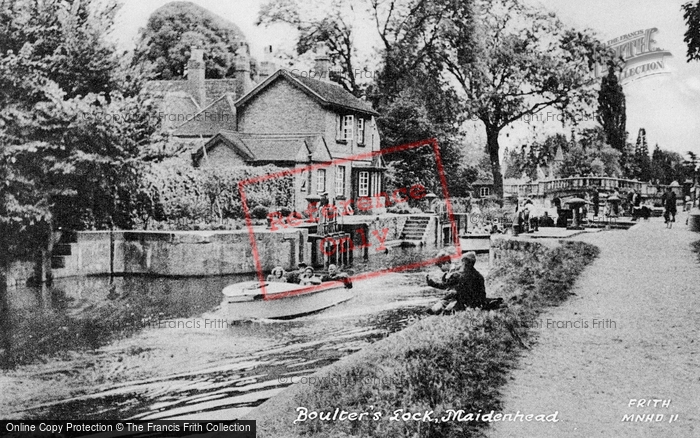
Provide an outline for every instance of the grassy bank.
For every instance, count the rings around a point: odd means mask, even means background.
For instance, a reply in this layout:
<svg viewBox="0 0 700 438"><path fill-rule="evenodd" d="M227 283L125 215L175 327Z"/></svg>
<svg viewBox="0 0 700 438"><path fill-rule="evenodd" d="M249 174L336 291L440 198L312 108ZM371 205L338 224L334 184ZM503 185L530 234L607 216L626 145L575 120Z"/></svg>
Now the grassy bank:
<svg viewBox="0 0 700 438"><path fill-rule="evenodd" d="M577 276L598 254L597 248L581 242L564 242L554 247L529 242L501 241L495 244L498 256L489 279L488 296L503 296L509 304L508 310L487 312L470 310L450 316L430 316L423 318L407 328L319 372L303 384L295 385L251 412L247 417L258 420L258 437L314 436L319 437L361 436L366 437L454 437L479 436L488 423L481 421L457 421L453 418L441 421L452 410L463 410L465 415L501 410L500 390L505 383L507 373L529 341L531 324L544 307L560 303L570 295L569 291ZM340 411L365 415L359 419L339 419ZM402 414L420 414L420 421L404 420ZM327 420L312 419L312 412L322 413L331 417ZM298 411L300 407L306 408L306 418ZM398 410L398 422L392 419ZM426 411L431 421L424 421Z"/></svg>

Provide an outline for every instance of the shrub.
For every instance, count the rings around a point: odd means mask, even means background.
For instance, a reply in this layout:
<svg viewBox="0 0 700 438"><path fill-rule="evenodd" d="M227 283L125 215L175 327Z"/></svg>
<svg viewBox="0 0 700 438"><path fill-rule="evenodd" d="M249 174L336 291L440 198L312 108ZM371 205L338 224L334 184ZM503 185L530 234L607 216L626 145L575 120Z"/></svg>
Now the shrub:
<svg viewBox="0 0 700 438"><path fill-rule="evenodd" d="M263 205L258 205L252 209L251 212L251 216L255 219L266 219L269 213L269 208Z"/></svg>
<svg viewBox="0 0 700 438"><path fill-rule="evenodd" d="M190 229L192 224L219 223L226 219L243 219L244 215L238 182L255 177L277 172L281 169L273 166L255 167L242 167L230 169L210 168L195 168L183 160L171 160L167 162L153 164L141 177L139 192L136 197L139 201L132 214L135 222L141 224L144 228L153 220L169 224L171 229ZM290 207L293 197L293 176L286 176L246 185L245 190L248 207L252 213L259 205L269 211L271 206ZM267 212L263 217L253 216L257 219L265 219Z"/></svg>

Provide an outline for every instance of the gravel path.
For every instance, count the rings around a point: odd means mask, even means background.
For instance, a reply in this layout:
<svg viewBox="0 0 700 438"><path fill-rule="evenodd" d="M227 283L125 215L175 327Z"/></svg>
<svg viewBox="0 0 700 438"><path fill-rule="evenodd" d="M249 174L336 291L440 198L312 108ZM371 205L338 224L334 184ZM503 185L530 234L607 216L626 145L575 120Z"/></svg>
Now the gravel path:
<svg viewBox="0 0 700 438"><path fill-rule="evenodd" d="M494 422L488 434L492 438L588 437L700 437L700 269L697 256L690 248L690 243L700 239L700 234L690 232L679 222L674 229L667 230L658 218L639 224L627 231L610 231L576 237L599 246L602 254L580 277L572 292L576 294L561 306L542 314L537 330L539 337L537 342L521 361L521 368L514 371L511 382L505 387L503 413L550 414L558 411L557 422L516 421ZM632 400L670 400L670 406L663 408L663 402L642 407ZM622 421L630 413L634 419L648 420L651 413L653 421ZM566 323L575 327L555 328ZM672 415L678 415L677 420L669 423Z"/></svg>

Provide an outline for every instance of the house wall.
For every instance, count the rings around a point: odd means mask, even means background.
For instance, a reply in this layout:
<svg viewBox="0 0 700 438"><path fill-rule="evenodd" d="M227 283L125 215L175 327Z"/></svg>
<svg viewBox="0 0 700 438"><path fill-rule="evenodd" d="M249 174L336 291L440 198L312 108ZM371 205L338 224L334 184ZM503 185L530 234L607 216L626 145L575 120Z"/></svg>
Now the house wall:
<svg viewBox="0 0 700 438"><path fill-rule="evenodd" d="M317 134L324 131L325 110L316 102L305 93L283 79L279 79L270 84L265 90L254 97L238 112L238 131L248 133L264 133L273 134L304 133Z"/></svg>
<svg viewBox="0 0 700 438"><path fill-rule="evenodd" d="M346 143L336 141L337 119L338 114L341 116L352 113L340 113L329 110L325 110L325 137L330 151L334 157L343 157L354 156L376 150L379 150L379 135L376 126L371 117L354 113L355 118L353 140ZM365 141L364 146L359 146L357 142L358 138L357 119L359 117L365 118ZM365 161L372 161L370 159Z"/></svg>

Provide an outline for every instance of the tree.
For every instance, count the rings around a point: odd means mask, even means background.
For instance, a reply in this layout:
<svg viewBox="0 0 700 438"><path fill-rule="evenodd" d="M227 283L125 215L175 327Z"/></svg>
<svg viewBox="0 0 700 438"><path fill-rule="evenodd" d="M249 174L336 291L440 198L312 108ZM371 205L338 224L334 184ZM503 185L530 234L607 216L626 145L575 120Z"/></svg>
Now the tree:
<svg viewBox="0 0 700 438"><path fill-rule="evenodd" d="M0 116L0 172L3 178L2 203L0 210L0 237L3 249L1 257L33 257L38 250L45 255L52 230L57 227L105 227L113 224L128 225L133 184L137 176L140 161L138 155L141 146L150 140L157 127L157 119L151 116L149 104L134 97L124 97L115 78L124 76L115 72L110 82L98 86L102 92L72 96L86 84L82 75L52 70L56 58L49 56L42 58L37 55L47 44L44 26L23 29L25 41L18 53L11 51L0 55L0 104L4 109ZM110 48L97 34L111 23L98 11L83 20L80 5L91 11L96 10L86 2L65 3L57 0L43 5L54 10L62 17L50 31L60 35L76 35L97 42L91 53L104 59L94 59L95 64L107 63L111 56ZM20 22L37 23L44 19L44 9L34 7L36 1L13 2L13 7ZM69 50L61 60L66 66L77 66L83 61L82 55Z"/></svg>
<svg viewBox="0 0 700 438"><path fill-rule="evenodd" d="M636 173L630 176L638 179L642 181L649 181L651 178L651 163L649 153L649 149L646 138L646 132L644 128L640 128L634 152L634 156L633 158L635 163Z"/></svg>
<svg viewBox="0 0 700 438"><path fill-rule="evenodd" d="M606 136L606 142L611 146L620 152L624 152L627 137L626 126L626 100L622 87L619 82L617 74L617 66L611 61L608 66L608 74L602 79L598 99L597 121L601 125Z"/></svg>
<svg viewBox="0 0 700 438"><path fill-rule="evenodd" d="M0 0L0 55L23 53L23 57L34 64L32 68L48 76L61 88L68 98L93 93L104 93L108 101L111 91L118 90L123 93L117 78L120 73L119 64L113 46L104 42L101 37L110 27L117 9L116 4L110 1L104 2L97 8L94 0L74 0L70 1L48 0L39 1L17 0Z"/></svg>
<svg viewBox="0 0 700 438"><path fill-rule="evenodd" d="M700 0L694 4L691 2L685 3L682 7L687 27L684 37L684 42L688 45L687 58L688 61L696 60L700 60Z"/></svg>
<svg viewBox="0 0 700 438"><path fill-rule="evenodd" d="M682 183L689 175L689 170L685 163L685 161L681 155L675 152L661 149L656 143L651 160L651 176L655 183L668 185L675 181Z"/></svg>
<svg viewBox="0 0 700 438"><path fill-rule="evenodd" d="M570 146L566 153L564 153L564 161L561 165L559 171L559 177L564 178L575 176L603 176L612 177L619 176L621 172L619 165L620 152L605 143L597 143L585 148L581 142Z"/></svg>
<svg viewBox="0 0 700 438"><path fill-rule="evenodd" d="M298 33L296 45L296 51L299 56L315 50L319 44L328 48L328 54L332 64L339 68L330 71L330 79L341 85L348 91L358 96L362 94L362 87L358 80L356 66L357 55L354 40L352 18L354 14L354 7L352 2L344 2L340 0L315 1L305 0L270 0L261 7L258 19L256 24L268 26L279 23L285 23L296 29ZM343 73L338 74L337 70Z"/></svg>
<svg viewBox="0 0 700 438"><path fill-rule="evenodd" d="M590 74L598 55L606 52L590 31L579 31L567 28L553 14L523 5L519 0L476 0L472 2L431 2L431 7L424 8L413 19L427 23L435 31L427 34L431 39L422 38L422 49L434 64L455 83L467 114L474 116L484 123L486 134L486 149L489 155L494 179L494 192L501 197L503 192L499 155L500 151L499 135L504 128L527 115L533 115L548 107L557 110L572 120L574 111L582 110L592 103L595 95L589 80Z"/></svg>
<svg viewBox="0 0 700 438"><path fill-rule="evenodd" d="M192 46L205 48L205 76L209 78L221 78L233 76L235 69L235 59L240 43L245 41L243 34L236 25L212 13L206 9L189 2L171 2L154 11L149 18L146 27L142 30L134 55L134 64L150 68L153 78L166 79L181 78L185 76L186 68Z"/></svg>

